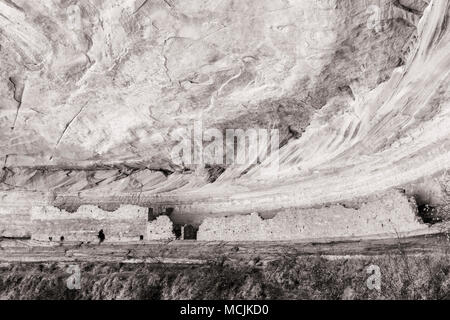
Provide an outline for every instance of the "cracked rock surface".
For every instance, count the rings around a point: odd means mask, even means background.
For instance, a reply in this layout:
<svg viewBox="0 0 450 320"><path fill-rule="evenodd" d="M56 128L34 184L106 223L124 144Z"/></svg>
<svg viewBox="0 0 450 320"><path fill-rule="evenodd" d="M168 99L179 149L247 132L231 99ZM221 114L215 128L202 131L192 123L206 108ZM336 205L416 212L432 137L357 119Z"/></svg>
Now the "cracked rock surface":
<svg viewBox="0 0 450 320"><path fill-rule="evenodd" d="M281 129L283 137L289 137L289 129L301 133L330 99L337 96L343 99L357 96L376 87L390 77L394 68L404 61L403 49L415 31L420 13L412 14L388 0L373 1L385 15L382 33L368 28L367 22L371 15L367 4L347 0L295 1L139 1L51 1L34 3L18 0L0 1L1 47L1 113L2 157L8 155L6 166L84 166L104 164L137 163L155 168L171 169L170 147L177 143L171 135L177 128L190 126L194 120L203 120L205 127L225 128L274 127Z"/></svg>
<svg viewBox="0 0 450 320"><path fill-rule="evenodd" d="M47 204L63 207L97 204L115 207L123 203L136 205L169 204L174 208L174 219L196 224L209 215L223 216L256 212L272 216L283 209L317 207L349 201L399 188L416 197L419 205L431 204L443 216L448 215L450 206L448 171L450 167L449 85L450 55L449 0L325 0L315 1L283 0L207 1L203 0L51 1L0 0L0 160L3 166L0 176L0 188L5 206L12 199L27 199L31 193ZM282 144L279 159L269 158L259 165L210 167L174 163L170 153L178 141L175 134L180 128L190 128L195 121L202 121L204 128L278 128ZM274 173L267 169L276 161L280 168Z"/></svg>

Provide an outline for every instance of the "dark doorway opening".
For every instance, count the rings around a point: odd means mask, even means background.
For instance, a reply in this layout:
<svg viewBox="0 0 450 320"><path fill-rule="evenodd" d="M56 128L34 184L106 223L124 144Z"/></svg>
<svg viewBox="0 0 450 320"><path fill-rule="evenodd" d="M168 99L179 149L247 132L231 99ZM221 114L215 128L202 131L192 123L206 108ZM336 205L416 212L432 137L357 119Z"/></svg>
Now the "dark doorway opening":
<svg viewBox="0 0 450 320"><path fill-rule="evenodd" d="M438 216L436 208L428 204L422 204L418 206L418 213L423 222L429 224L433 224L437 223L442 222L442 218Z"/></svg>
<svg viewBox="0 0 450 320"><path fill-rule="evenodd" d="M177 240L183 239L182 238L182 226L180 225L174 224L173 227L173 232Z"/></svg>
<svg viewBox="0 0 450 320"><path fill-rule="evenodd" d="M197 236L198 228L195 227L191 225L185 225L183 229L183 239L186 240L197 240Z"/></svg>
<svg viewBox="0 0 450 320"><path fill-rule="evenodd" d="M154 221L156 218L156 216L155 216L153 208L148 208L148 222Z"/></svg>
<svg viewBox="0 0 450 320"><path fill-rule="evenodd" d="M197 240L197 238L198 228L191 225L184 225L174 224L173 231L176 237L176 239L181 240Z"/></svg>
<svg viewBox="0 0 450 320"><path fill-rule="evenodd" d="M97 237L98 237L100 243L104 242L105 238L106 238L104 232L102 228L99 232Z"/></svg>

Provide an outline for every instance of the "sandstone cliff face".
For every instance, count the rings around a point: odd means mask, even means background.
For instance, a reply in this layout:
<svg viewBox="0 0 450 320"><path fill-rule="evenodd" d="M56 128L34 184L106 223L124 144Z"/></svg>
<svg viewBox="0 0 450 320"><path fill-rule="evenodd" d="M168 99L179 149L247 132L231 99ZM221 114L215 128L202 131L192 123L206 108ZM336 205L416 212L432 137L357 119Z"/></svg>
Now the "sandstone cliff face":
<svg viewBox="0 0 450 320"><path fill-rule="evenodd" d="M192 125L192 121L202 119L205 125L219 128L278 127L287 137L290 129L301 134L313 117L333 96L354 97L374 88L390 77L393 69L404 62L404 48L415 31L423 1L414 1L419 13L411 13L389 0L378 0L368 3L345 0L297 1L145 1L54 1L32 4L25 0L1 1L1 115L2 153L7 166L29 165L34 166L84 166L96 164L137 163L155 168L171 168L170 147L176 142L170 135L177 128ZM368 22L375 17L383 20L371 29ZM370 10L370 5L379 7L380 17Z"/></svg>
<svg viewBox="0 0 450 320"><path fill-rule="evenodd" d="M237 214L314 206L351 200L398 187L405 188L410 195L424 195L446 214L450 204L449 181L444 173L450 168L449 84L450 56L449 1L394 0L246 1L53 1L32 4L22 0L2 0L0 4L0 137L0 159L4 165L0 188L7 192L42 192L47 203L58 205L73 201L75 205L106 202L172 204L176 215ZM170 151L178 141L175 134L180 128L187 128L200 119L204 126L218 129L259 127L280 129L282 145L279 159L271 158L256 166L234 167L212 168L174 163ZM276 160L280 169L273 173L267 170Z"/></svg>

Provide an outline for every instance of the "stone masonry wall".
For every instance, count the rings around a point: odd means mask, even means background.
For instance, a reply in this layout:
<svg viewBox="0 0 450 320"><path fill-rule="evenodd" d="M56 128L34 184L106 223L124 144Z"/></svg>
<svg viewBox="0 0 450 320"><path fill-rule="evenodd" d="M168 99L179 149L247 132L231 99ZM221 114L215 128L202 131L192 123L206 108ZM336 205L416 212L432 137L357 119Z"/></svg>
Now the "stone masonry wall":
<svg viewBox="0 0 450 320"><path fill-rule="evenodd" d="M26 238L30 237L31 233L30 212L31 207L7 206L2 206L0 209L0 237L19 238Z"/></svg>
<svg viewBox="0 0 450 320"><path fill-rule="evenodd" d="M147 235L146 239L151 240L175 240L175 236L173 232L173 224L169 217L165 216L159 216L154 221L147 223Z"/></svg>
<svg viewBox="0 0 450 320"><path fill-rule="evenodd" d="M31 215L32 233L32 240L49 241L49 237L52 237L53 241L59 241L62 235L66 241L98 241L97 236L100 230L103 230L106 237L106 241L139 241L142 235L145 239L147 223L147 209L135 206L126 205L113 212L108 212L94 206L81 206L76 212L72 213L52 207L47 206L33 207Z"/></svg>
<svg viewBox="0 0 450 320"><path fill-rule="evenodd" d="M31 209L33 205L44 205L47 201L47 196L45 193L33 192L22 193L22 192L0 192L0 237L17 238L27 238L31 236Z"/></svg>
<svg viewBox="0 0 450 320"><path fill-rule="evenodd" d="M397 190L391 193L362 204L357 208L348 208L342 205L336 205L315 209L291 209L278 213L273 219L263 220L256 212L250 215L219 218L207 218L200 226L198 234L198 240L211 241L267 241L300 240L319 238L357 237L407 232L428 227L418 221L416 203Z"/></svg>

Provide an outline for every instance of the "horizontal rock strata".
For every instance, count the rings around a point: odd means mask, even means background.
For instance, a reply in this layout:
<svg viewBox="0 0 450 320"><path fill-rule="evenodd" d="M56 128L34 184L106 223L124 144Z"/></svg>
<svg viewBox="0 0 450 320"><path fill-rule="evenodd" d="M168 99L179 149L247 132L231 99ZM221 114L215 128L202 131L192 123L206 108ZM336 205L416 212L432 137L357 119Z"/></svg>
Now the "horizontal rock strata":
<svg viewBox="0 0 450 320"><path fill-rule="evenodd" d="M23 0L0 1L0 191L0 232L3 237L34 237L44 240L50 237L94 240L100 228L104 230L108 239L171 238L170 224L202 226L198 237L232 239L235 233L243 237L254 232L255 239L304 238L328 235L333 237L402 232L422 227L415 219L416 209L409 209L406 196L384 193L395 188L406 189L407 195L417 197L419 209L436 210L439 217L450 216L450 125L450 55L449 0L330 0L308 1L278 0L208 1L94 1L33 3ZM255 164L208 167L204 164L175 163L171 153L179 141L175 134L181 129L191 129L195 121L221 132L234 128L279 128L281 141L278 156L271 156ZM119 208L124 204L172 209L170 217L148 222L144 209L132 209L142 213L133 218ZM384 199L358 200L365 197L379 197ZM338 204L356 202L348 208Z"/></svg>

